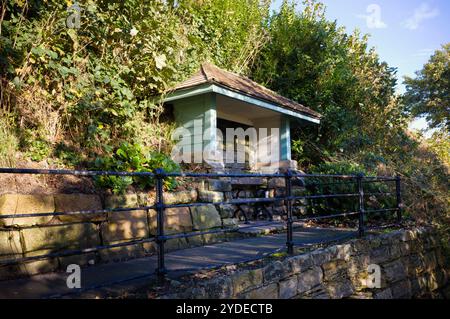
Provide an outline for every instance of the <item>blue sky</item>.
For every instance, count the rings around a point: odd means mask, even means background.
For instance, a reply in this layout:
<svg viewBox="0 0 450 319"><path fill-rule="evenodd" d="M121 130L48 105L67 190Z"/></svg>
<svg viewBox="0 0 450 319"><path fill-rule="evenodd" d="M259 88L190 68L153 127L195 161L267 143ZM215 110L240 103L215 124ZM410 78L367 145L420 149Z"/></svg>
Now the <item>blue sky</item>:
<svg viewBox="0 0 450 319"><path fill-rule="evenodd" d="M421 69L428 60L435 50L439 49L445 43L450 42L450 0L321 0L326 6L326 16L331 20L337 20L338 25L346 27L348 32L352 32L356 28L360 29L362 33L370 34L369 44L375 47L381 59L387 62L390 66L398 68L399 85L397 89L399 93L404 93L403 76L414 76L414 72ZM413 122L410 127L414 129L422 129L426 127L426 123L422 118ZM275 11L280 7L282 0L275 0L272 7ZM298 0L299 6L302 1Z"/></svg>

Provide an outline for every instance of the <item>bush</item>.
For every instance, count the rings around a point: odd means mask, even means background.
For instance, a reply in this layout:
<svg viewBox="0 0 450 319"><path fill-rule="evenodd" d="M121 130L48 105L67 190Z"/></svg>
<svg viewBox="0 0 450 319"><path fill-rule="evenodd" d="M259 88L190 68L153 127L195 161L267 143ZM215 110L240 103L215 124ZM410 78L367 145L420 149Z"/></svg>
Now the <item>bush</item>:
<svg viewBox="0 0 450 319"><path fill-rule="evenodd" d="M180 171L180 167L166 155L158 152L147 152L138 144L122 143L120 147L108 157L98 157L95 161L94 167L96 170L134 172L153 172L156 168L161 168L166 172L176 172ZM111 189L114 194L122 193L131 185L132 185L144 190L154 187L155 183L155 178L138 176L96 176L94 179L98 187L107 189ZM177 182L175 178L165 178L164 185L166 189L171 190L177 186Z"/></svg>
<svg viewBox="0 0 450 319"><path fill-rule="evenodd" d="M344 180L336 178L313 178L306 181L307 189L309 195L328 194L342 194L357 193L358 189L356 179L350 180ZM364 205L366 210L390 208L396 207L395 186L395 182L376 182L370 183L364 182L363 187L365 193L382 193L389 192L394 195L388 196L371 196L365 197ZM325 215L334 213L355 212L358 208L358 197L341 197L339 198L333 198L314 200L312 206L311 213ZM326 162L316 166L312 167L311 173L315 174L336 175L355 175L362 174L366 176L372 176L372 172L368 171L358 164L347 161L343 162ZM373 220L386 217L389 215L377 214L372 214L368 220Z"/></svg>

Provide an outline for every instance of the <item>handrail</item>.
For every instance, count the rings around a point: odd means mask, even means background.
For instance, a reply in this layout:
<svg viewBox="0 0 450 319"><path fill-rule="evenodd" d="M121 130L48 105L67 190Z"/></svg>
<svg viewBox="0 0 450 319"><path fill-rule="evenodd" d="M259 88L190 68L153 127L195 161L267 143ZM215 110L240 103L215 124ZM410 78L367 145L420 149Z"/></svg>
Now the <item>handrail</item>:
<svg viewBox="0 0 450 319"><path fill-rule="evenodd" d="M158 267L156 272L161 281L165 276L167 272L164 264L165 258L164 244L168 239L185 238L207 234L235 232L240 229L247 228L261 227L261 225L248 226L237 228L219 228L203 231L196 231L166 235L164 227L164 211L169 208L232 204L236 205L264 203L273 203L284 201L287 207L286 234L286 246L289 254L293 254L293 249L296 244L293 239L294 222L302 222L341 217L358 216L358 234L362 237L367 229L364 225L365 218L375 213L382 213L397 212L396 225L400 224L402 216L401 187L401 177L381 176L345 175L309 174L299 173L288 170L284 173L267 174L251 173L204 173L182 172L166 172L161 169L150 172L127 172L103 171L44 169L15 168L0 168L0 174L29 174L95 176L135 176L146 177L155 179L155 186L156 196L154 205L131 207L122 207L111 209L91 210L64 212L58 212L0 215L0 220L7 219L71 215L88 215L156 209L157 225L157 234L151 237L115 244L98 246L86 249L70 250L42 255L0 261L0 265L16 264L36 260L48 258L92 253L100 250L156 241L158 256ZM267 198L256 198L238 199L216 202L202 202L179 204L164 204L164 179L169 177L190 178L284 178L286 191L283 196ZM311 200L316 199L330 199L332 198L357 198L358 210L356 211L317 216L305 216L294 221L293 215L293 207L296 201L303 199ZM328 194L318 194L298 196L292 195L293 180L300 178L304 179L313 178L331 178L338 179L342 182L305 184L306 186L343 185L354 185L358 190L354 193ZM391 196L395 194L396 206L392 208L365 210L364 201L369 196ZM364 193L364 184L376 182L385 182L395 181L396 193L388 192Z"/></svg>

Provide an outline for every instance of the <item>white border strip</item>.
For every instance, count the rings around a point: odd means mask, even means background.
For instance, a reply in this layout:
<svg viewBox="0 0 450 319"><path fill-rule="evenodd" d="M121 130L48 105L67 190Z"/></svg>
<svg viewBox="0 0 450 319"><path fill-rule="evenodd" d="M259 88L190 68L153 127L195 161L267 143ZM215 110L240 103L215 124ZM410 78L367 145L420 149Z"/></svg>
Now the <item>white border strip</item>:
<svg viewBox="0 0 450 319"><path fill-rule="evenodd" d="M205 86L201 86L184 92L174 92L164 99L164 102L168 102L181 99L190 97L201 94L212 92L224 95L225 96L242 101L284 114L297 118L305 120L313 123L320 124L320 120L299 113L294 111L288 110L280 106L257 99L234 91L225 88L214 84L210 84Z"/></svg>

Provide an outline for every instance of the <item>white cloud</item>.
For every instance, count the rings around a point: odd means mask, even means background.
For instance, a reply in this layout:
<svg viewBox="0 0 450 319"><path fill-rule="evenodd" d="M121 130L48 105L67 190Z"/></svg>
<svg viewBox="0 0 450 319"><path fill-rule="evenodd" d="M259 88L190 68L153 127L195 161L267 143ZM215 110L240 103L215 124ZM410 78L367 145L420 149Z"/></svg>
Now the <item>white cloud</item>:
<svg viewBox="0 0 450 319"><path fill-rule="evenodd" d="M414 14L403 22L402 25L406 28L410 30L414 30L418 29L422 21L433 18L439 15L440 11L436 8L432 9L427 3L422 3L419 7L414 10Z"/></svg>
<svg viewBox="0 0 450 319"><path fill-rule="evenodd" d="M370 29L379 29L386 28L387 24L381 20L381 7L377 4L371 4L367 7L366 11L369 15L358 15L358 17L366 20L367 27Z"/></svg>

